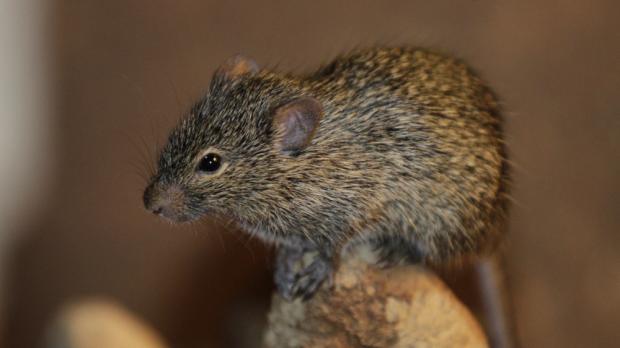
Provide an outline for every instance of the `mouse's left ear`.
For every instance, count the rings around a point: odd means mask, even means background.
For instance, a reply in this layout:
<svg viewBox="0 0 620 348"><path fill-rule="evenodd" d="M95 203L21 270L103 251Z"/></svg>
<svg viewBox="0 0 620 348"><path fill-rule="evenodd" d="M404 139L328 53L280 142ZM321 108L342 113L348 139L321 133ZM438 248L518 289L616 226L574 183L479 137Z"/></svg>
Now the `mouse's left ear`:
<svg viewBox="0 0 620 348"><path fill-rule="evenodd" d="M297 154L309 145L317 129L323 114L323 108L319 101L313 98L303 97L294 100L283 105L276 109L273 119L274 135L274 145L282 152L286 154L293 155Z"/></svg>
<svg viewBox="0 0 620 348"><path fill-rule="evenodd" d="M216 70L215 75L229 80L233 80L243 75L256 73L259 71L259 67L257 63L252 59L241 55L235 55L229 59Z"/></svg>

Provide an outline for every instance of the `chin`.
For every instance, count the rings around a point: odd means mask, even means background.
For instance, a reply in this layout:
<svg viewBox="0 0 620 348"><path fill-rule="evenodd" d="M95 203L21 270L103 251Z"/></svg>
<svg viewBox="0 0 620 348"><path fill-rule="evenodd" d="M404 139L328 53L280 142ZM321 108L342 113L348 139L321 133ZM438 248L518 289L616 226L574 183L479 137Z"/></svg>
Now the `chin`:
<svg viewBox="0 0 620 348"><path fill-rule="evenodd" d="M185 214L172 214L170 215L161 215L162 218L166 221L173 224L184 224L193 222L201 218L202 216L203 215Z"/></svg>

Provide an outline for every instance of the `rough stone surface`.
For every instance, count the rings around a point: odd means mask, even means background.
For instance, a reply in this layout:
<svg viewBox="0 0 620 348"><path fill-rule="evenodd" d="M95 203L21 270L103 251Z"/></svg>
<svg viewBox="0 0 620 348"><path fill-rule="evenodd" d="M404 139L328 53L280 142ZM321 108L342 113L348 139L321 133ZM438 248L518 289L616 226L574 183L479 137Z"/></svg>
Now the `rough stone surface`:
<svg viewBox="0 0 620 348"><path fill-rule="evenodd" d="M359 258L353 258L344 263L335 274L332 287L323 286L313 298L306 302L297 301L289 302L274 294L269 323L264 339L264 348L307 348L402 347L488 347L482 330L471 314L433 273L420 266L401 266L390 269L376 269Z"/></svg>

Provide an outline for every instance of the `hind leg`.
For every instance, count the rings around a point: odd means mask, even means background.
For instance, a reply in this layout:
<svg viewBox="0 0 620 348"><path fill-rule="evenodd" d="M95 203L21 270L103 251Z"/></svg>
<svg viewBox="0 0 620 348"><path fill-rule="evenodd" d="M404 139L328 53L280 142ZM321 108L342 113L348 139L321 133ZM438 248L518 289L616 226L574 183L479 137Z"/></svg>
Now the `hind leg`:
<svg viewBox="0 0 620 348"><path fill-rule="evenodd" d="M420 263L425 259L420 247L416 243L401 237L393 236L381 236L383 237L372 238L368 242L377 256L377 264L382 267L388 267L399 264L411 264Z"/></svg>

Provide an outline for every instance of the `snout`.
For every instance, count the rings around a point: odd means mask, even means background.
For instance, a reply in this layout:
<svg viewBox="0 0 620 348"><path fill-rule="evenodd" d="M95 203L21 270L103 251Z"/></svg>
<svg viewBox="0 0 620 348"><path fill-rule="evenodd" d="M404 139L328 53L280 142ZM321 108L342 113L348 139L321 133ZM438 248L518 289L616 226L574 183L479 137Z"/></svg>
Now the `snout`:
<svg viewBox="0 0 620 348"><path fill-rule="evenodd" d="M192 219L187 213L187 209L185 206L185 196L182 190L177 185L171 185L163 187L163 185L156 183L151 183L145 190L143 197L144 206L149 211L156 215L177 223L184 222Z"/></svg>

